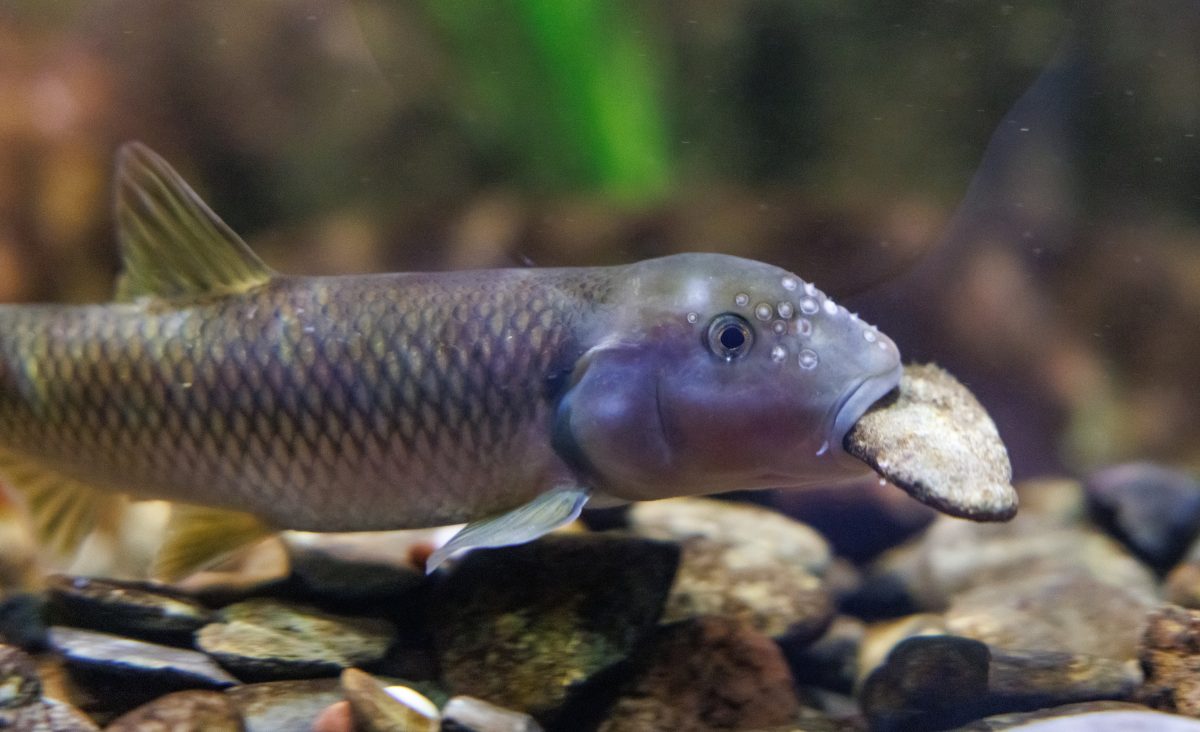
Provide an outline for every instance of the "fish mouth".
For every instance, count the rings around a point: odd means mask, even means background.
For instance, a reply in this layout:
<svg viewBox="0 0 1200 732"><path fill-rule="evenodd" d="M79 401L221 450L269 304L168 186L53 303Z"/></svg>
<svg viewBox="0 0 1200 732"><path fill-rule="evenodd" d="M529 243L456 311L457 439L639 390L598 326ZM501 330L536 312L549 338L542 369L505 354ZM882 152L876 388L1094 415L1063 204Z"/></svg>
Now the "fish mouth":
<svg viewBox="0 0 1200 732"><path fill-rule="evenodd" d="M897 363L893 368L865 378L846 391L836 410L831 429L830 444L841 448L846 435L871 406L898 386L903 372L903 366Z"/></svg>

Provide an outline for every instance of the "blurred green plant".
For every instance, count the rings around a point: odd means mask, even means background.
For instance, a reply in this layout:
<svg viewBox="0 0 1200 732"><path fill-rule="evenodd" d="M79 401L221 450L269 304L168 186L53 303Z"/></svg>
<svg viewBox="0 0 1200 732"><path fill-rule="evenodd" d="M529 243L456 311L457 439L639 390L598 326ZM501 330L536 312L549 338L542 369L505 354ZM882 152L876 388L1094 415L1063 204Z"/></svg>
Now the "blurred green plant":
<svg viewBox="0 0 1200 732"><path fill-rule="evenodd" d="M528 172L533 186L603 192L628 201L652 198L668 191L675 169L669 131L669 103L664 92L664 50L650 29L657 26L640 18L643 6L610 0L503 0L487 3L425 1L425 11L453 48L454 73L460 76L467 127L497 169L512 169L503 156L517 154L523 159L516 169Z"/></svg>

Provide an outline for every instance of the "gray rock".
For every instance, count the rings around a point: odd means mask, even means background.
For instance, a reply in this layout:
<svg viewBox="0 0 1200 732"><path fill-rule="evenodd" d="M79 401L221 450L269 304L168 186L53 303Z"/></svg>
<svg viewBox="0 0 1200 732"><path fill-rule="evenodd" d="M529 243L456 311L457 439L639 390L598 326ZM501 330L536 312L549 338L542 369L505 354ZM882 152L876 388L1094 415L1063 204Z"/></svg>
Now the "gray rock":
<svg viewBox="0 0 1200 732"><path fill-rule="evenodd" d="M378 619L332 615L304 606L267 599L254 599L228 606L219 612L219 621L206 626L197 634L196 645L226 668L246 679L269 680L337 675L344 668L373 662L383 658L396 635L395 628L388 622Z"/></svg>
<svg viewBox="0 0 1200 732"><path fill-rule="evenodd" d="M243 718L246 732L310 732L313 722L321 711L344 698L337 678L325 678L257 683L234 687L224 692Z"/></svg>
<svg viewBox="0 0 1200 732"><path fill-rule="evenodd" d="M411 687L397 686L386 689L382 684L370 675L357 669L348 669L342 672L340 679L342 688L351 710L356 732L439 732L441 725L440 714L434 703Z"/></svg>
<svg viewBox="0 0 1200 732"><path fill-rule="evenodd" d="M753 506L706 499L680 499L637 504L630 512L630 527L640 535L679 542L683 550L680 565L662 618L665 623L701 616L716 615L741 619L770 636L803 642L815 638L826 628L834 613L834 603L819 574L830 565L830 551L824 540L810 528L774 512Z"/></svg>
<svg viewBox="0 0 1200 732"><path fill-rule="evenodd" d="M542 718L551 716L590 678L624 660L640 639L656 626L678 563L679 551L675 545L645 539L607 535L555 534L521 546L472 551L459 562L431 595L429 618L444 680L453 694L474 696Z"/></svg>
<svg viewBox="0 0 1200 732"><path fill-rule="evenodd" d="M51 647L60 654L71 677L106 709L120 714L165 693L189 689L222 689L239 683L209 657L194 651L159 645L98 632L72 628L54 627L49 630Z"/></svg>
<svg viewBox="0 0 1200 732"><path fill-rule="evenodd" d="M0 645L0 709L12 709L26 706L36 703L42 695L42 686L33 659L15 647Z"/></svg>
<svg viewBox="0 0 1200 732"><path fill-rule="evenodd" d="M1157 712L1140 705L1123 702L1085 702L1031 712L996 715L972 723L961 728L962 732L999 732L1011 730L1026 732L1200 732L1200 721L1184 717Z"/></svg>
<svg viewBox="0 0 1200 732"><path fill-rule="evenodd" d="M55 623L119 634L160 643L190 645L195 631L210 621L212 613L201 604L179 593L162 588L154 588L147 584L56 575L48 579L49 608Z"/></svg>
<svg viewBox="0 0 1200 732"><path fill-rule="evenodd" d="M105 726L105 732L243 732L244 728L240 715L234 706L224 694L208 691L182 691L162 696L125 714Z"/></svg>
<svg viewBox="0 0 1200 732"><path fill-rule="evenodd" d="M1200 531L1200 480L1186 473L1150 463L1130 463L1104 469L1089 476L1085 483L1086 494L1093 516L1136 554L1158 571L1166 571L1179 560Z"/></svg>
<svg viewBox="0 0 1200 732"><path fill-rule="evenodd" d="M0 728L10 732L96 732L100 729L87 715L70 705L53 699L44 699L30 705L14 709L0 709Z"/></svg>
<svg viewBox="0 0 1200 732"><path fill-rule="evenodd" d="M982 641L995 648L1068 652L1125 661L1137 658L1145 617L1151 605L1141 598L1112 585L1101 582L1086 572L1065 570L1055 573L1038 573L1025 577L1014 577L994 584L978 586L957 595L944 615L948 632Z"/></svg>
<svg viewBox="0 0 1200 732"><path fill-rule="evenodd" d="M442 732L542 732L542 728L531 716L495 705L477 698L466 696L457 696L450 699L442 710Z"/></svg>
<svg viewBox="0 0 1200 732"><path fill-rule="evenodd" d="M884 664L869 676L861 692L862 708L873 730L940 729L961 725L984 716L1016 711L1024 711L1083 701L1128 699L1136 690L1141 677L1135 665L1071 654L1037 651L1000 651L974 640L948 635L911 638L897 645Z"/></svg>
<svg viewBox="0 0 1200 732"><path fill-rule="evenodd" d="M758 729L793 723L801 710L792 677L779 648L769 638L742 622L720 616L690 620L662 627L639 655L639 670L627 684L600 728L600 732L673 732L677 730Z"/></svg>
<svg viewBox="0 0 1200 732"><path fill-rule="evenodd" d="M845 438L846 451L866 462L890 482L903 489L918 500L952 516L979 521L1006 521L1015 515L1019 497L1011 484L1012 472L1008 454L992 420L970 391L946 372L932 364L906 366L896 395L876 403L853 427Z"/></svg>

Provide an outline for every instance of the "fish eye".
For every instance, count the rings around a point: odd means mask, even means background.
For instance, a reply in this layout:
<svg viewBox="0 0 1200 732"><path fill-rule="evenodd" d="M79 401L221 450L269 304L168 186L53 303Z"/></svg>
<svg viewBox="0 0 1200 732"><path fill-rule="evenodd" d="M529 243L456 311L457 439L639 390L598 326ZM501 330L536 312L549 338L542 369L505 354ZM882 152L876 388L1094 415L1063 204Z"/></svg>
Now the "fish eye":
<svg viewBox="0 0 1200 732"><path fill-rule="evenodd" d="M732 361L748 352L753 342L753 331L749 323L737 314L727 313L714 318L707 331L707 343L710 350L716 355L727 361Z"/></svg>

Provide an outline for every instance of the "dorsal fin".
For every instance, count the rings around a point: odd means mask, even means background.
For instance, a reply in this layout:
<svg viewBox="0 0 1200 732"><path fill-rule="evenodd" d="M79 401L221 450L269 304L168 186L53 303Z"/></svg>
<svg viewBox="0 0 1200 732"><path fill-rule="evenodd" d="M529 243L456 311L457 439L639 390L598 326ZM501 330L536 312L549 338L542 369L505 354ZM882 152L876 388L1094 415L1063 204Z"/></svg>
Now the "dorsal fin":
<svg viewBox="0 0 1200 732"><path fill-rule="evenodd" d="M116 178L115 212L124 270L117 287L117 300L128 301L143 297L174 299L243 292L268 281L274 274L160 156L141 143L131 141L119 149Z"/></svg>

